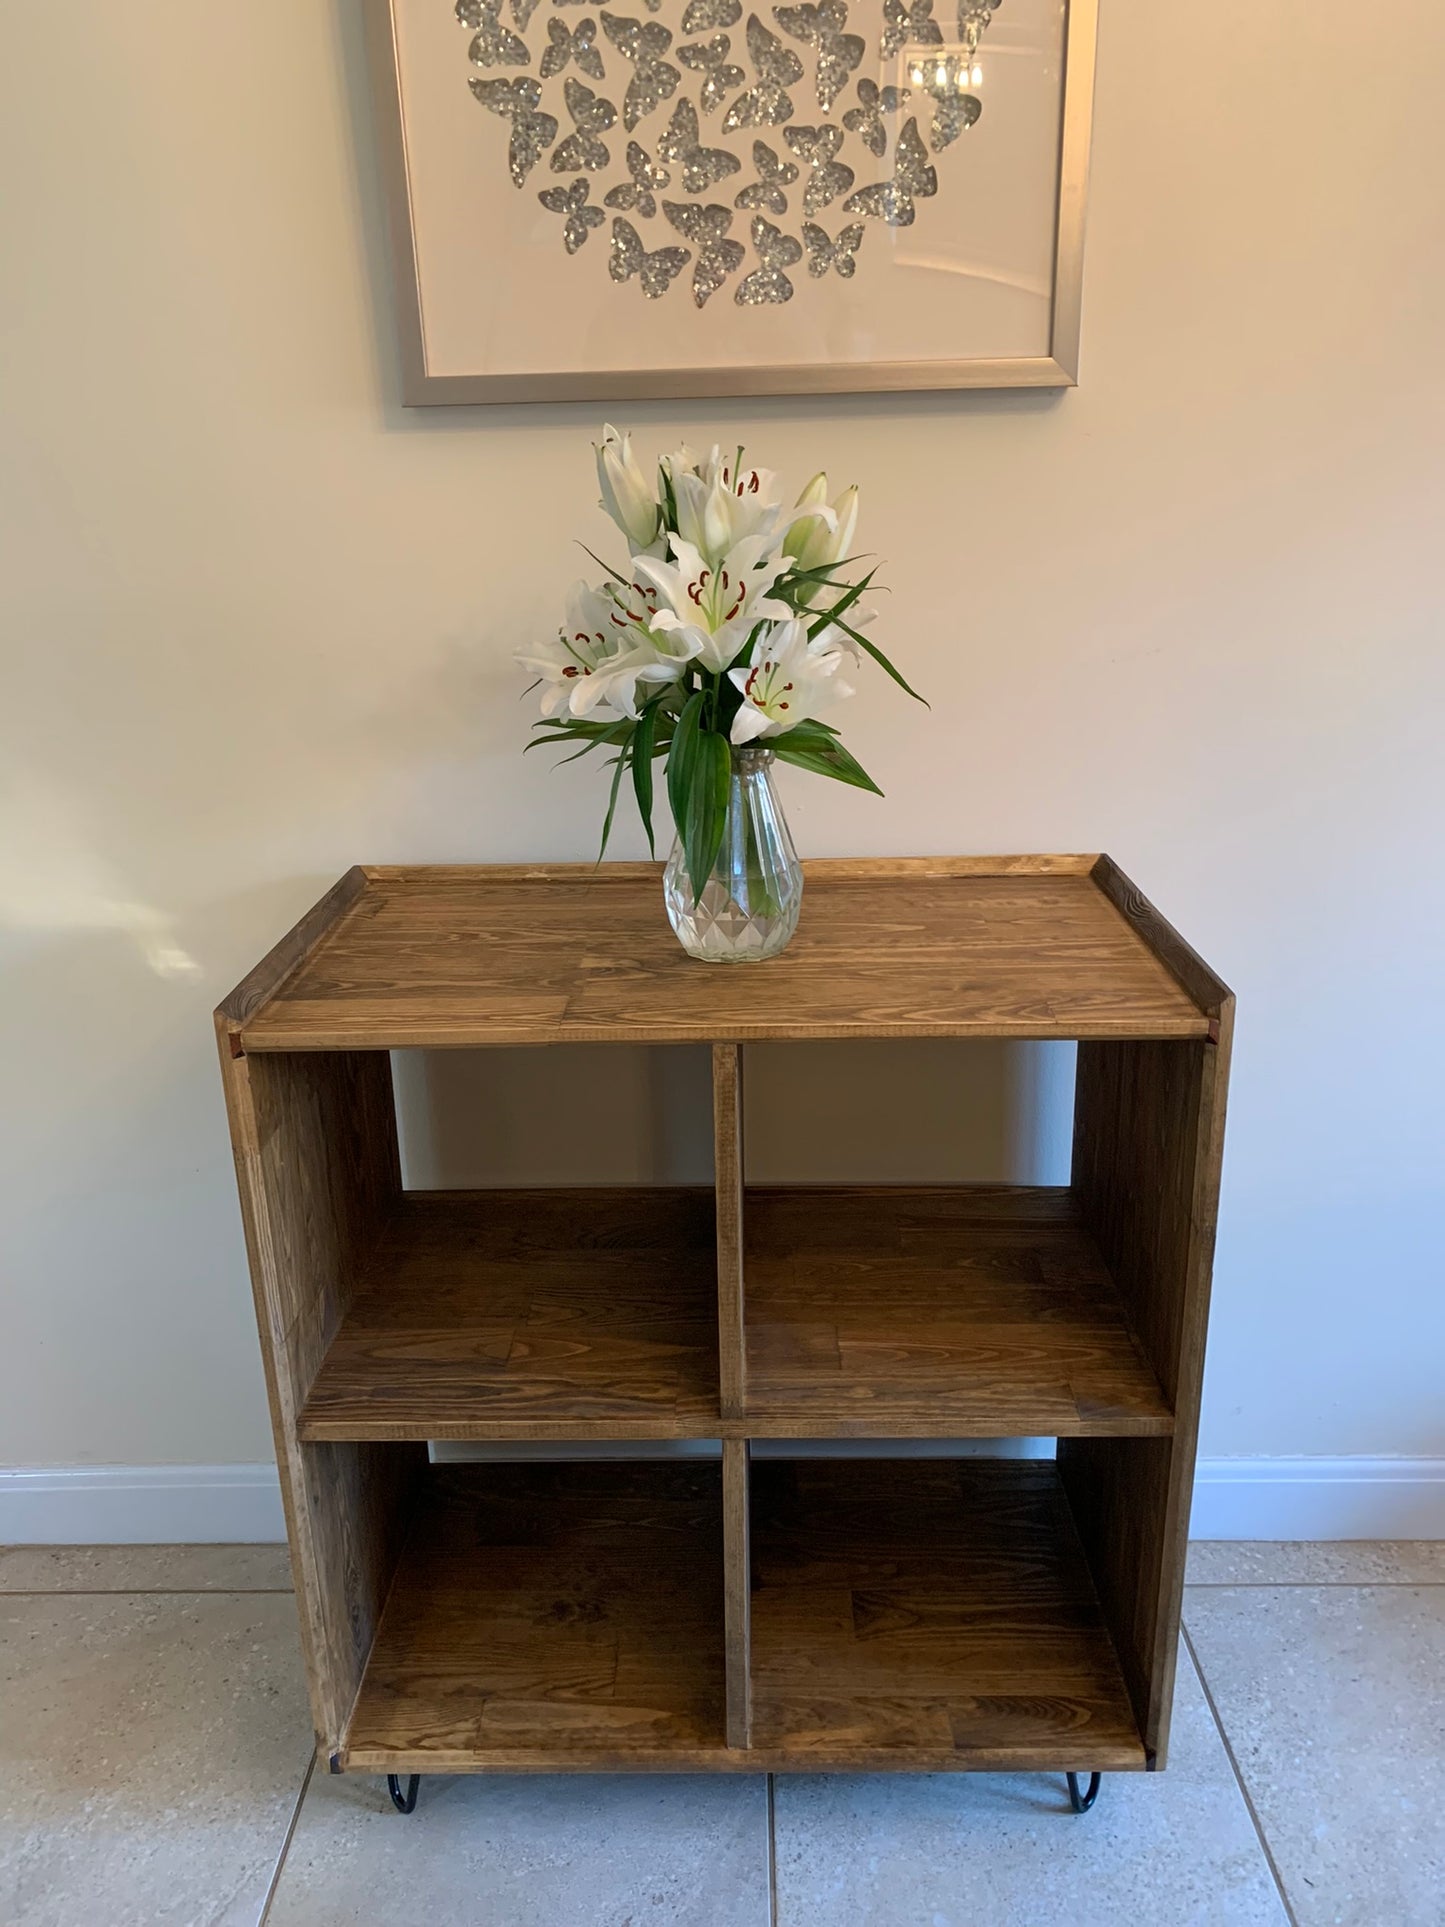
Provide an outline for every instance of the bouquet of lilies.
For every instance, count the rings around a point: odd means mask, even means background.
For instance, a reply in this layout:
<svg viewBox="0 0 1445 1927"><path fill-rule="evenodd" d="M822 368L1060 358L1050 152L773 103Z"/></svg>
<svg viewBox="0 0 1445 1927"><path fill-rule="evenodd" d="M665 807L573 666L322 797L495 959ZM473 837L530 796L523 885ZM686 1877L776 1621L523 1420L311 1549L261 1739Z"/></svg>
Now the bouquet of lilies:
<svg viewBox="0 0 1445 1927"><path fill-rule="evenodd" d="M742 450L699 458L685 447L660 460L651 476L634 457L629 439L608 426L596 452L603 507L626 538L630 554L625 569L609 568L600 587L579 580L570 593L565 624L552 642L517 655L541 686L543 715L532 743L576 744L575 756L608 749L614 776L601 839L605 851L623 778L629 773L651 849L654 763L665 758L667 792L693 890L699 898L722 842L734 748L760 740L787 763L880 793L818 710L853 693L845 675L863 652L911 695L916 694L863 631L872 613L859 605L875 571L848 581L858 510L856 487L829 500L826 474L815 475L788 513L770 471L745 465Z"/></svg>

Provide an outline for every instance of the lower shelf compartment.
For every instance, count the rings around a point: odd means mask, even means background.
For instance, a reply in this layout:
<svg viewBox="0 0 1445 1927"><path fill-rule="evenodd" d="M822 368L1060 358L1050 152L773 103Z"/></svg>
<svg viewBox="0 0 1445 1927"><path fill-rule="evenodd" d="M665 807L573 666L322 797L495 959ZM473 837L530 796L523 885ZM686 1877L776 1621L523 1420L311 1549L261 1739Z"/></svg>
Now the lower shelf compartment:
<svg viewBox="0 0 1445 1927"><path fill-rule="evenodd" d="M433 1465L425 1476L337 1769L400 1772L623 1770L1114 1770L1143 1768L1145 1752L1055 1467L1046 1461L755 1461L751 1468L751 1746L726 1745L722 1482L717 1462Z"/></svg>
<svg viewBox="0 0 1445 1927"><path fill-rule="evenodd" d="M877 1767L1119 1770L1144 1767L1145 1755L1113 1646L1053 1463L975 1459L955 1461L755 1461L752 1468L752 1748L772 1768Z"/></svg>
<svg viewBox="0 0 1445 1927"><path fill-rule="evenodd" d="M671 1766L725 1750L721 1474L718 1464L611 1464L459 1465L430 1467L364 1676L340 1765L349 1769L455 1772L491 1767L507 1770Z"/></svg>

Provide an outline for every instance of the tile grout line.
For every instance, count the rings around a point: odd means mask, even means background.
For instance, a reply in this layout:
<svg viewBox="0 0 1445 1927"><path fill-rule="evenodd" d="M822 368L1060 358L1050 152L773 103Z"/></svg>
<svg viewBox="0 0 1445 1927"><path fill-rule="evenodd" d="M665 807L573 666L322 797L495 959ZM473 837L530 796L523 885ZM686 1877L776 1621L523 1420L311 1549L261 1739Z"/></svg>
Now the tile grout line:
<svg viewBox="0 0 1445 1927"><path fill-rule="evenodd" d="M236 1596L251 1597L292 1596L294 1587L271 1588L203 1587L30 1588L0 1589L0 1600L8 1598L124 1597L141 1596L177 1597L191 1596L212 1597Z"/></svg>
<svg viewBox="0 0 1445 1927"><path fill-rule="evenodd" d="M1226 1754L1227 1759L1246 1807L1279 1897L1288 1927L1300 1927L1260 1817L1247 1785L1213 1693L1186 1625L1181 1619L1180 1635L1188 1653Z"/></svg>
<svg viewBox="0 0 1445 1927"><path fill-rule="evenodd" d="M775 1775L771 1772L766 1775L768 1896L768 1917L769 1927L777 1927L776 1829L775 1824Z"/></svg>
<svg viewBox="0 0 1445 1927"><path fill-rule="evenodd" d="M1311 1580L1259 1581L1219 1580L1213 1581L1185 1580L1186 1590L1322 1590L1339 1589L1356 1590L1445 1588L1445 1578L1433 1579L1370 1579L1325 1581Z"/></svg>
<svg viewBox="0 0 1445 1927"><path fill-rule="evenodd" d="M284 1867L285 1861L297 1827L304 1802L316 1764L316 1753L314 1749L304 1775L276 1861L257 1922L257 1927L266 1927Z"/></svg>

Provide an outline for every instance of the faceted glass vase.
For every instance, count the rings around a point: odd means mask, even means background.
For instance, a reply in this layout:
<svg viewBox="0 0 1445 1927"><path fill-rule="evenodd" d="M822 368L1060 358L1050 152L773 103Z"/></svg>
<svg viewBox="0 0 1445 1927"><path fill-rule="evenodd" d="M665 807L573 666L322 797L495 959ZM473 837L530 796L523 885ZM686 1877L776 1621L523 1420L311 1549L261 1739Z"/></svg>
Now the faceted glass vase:
<svg viewBox="0 0 1445 1927"><path fill-rule="evenodd" d="M795 935L801 903L804 879L772 778L773 751L763 745L746 745L733 749L728 804L721 849L700 897L695 899L680 837L676 839L663 876L667 916L684 949L698 960L721 963L762 961L779 953Z"/></svg>

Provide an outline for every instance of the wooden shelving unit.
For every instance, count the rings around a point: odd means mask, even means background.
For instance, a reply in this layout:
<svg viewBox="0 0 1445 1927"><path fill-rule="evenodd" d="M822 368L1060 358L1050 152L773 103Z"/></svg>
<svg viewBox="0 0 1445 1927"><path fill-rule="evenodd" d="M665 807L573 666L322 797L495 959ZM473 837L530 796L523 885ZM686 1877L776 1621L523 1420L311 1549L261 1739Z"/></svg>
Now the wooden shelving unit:
<svg viewBox="0 0 1445 1927"><path fill-rule="evenodd" d="M1231 995L1106 857L1034 857L813 863L798 939L761 969L712 969L687 960L666 927L655 866L353 869L218 1010L216 1016L319 1746L334 1771L1153 1768L1165 1761L1202 1367L1232 1013ZM750 1185L741 1086L749 1041L894 1036L1076 1039L1079 1046L1072 1183L1063 1187ZM565 1041L711 1045L716 1180L712 1188L405 1193L400 1180L389 1051ZM1056 1439L1054 1459L810 1458L810 1440ZM578 1456L551 1463L432 1464L427 1441L573 1442ZM587 1459L601 1441L707 1441L675 1460Z"/></svg>

